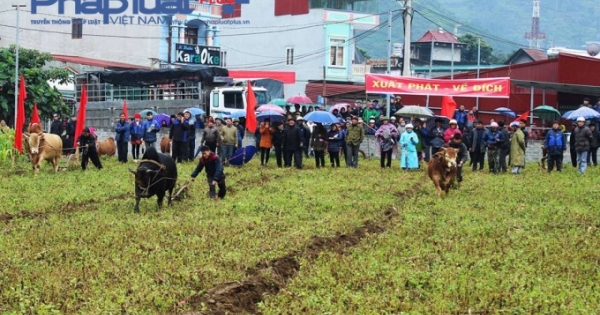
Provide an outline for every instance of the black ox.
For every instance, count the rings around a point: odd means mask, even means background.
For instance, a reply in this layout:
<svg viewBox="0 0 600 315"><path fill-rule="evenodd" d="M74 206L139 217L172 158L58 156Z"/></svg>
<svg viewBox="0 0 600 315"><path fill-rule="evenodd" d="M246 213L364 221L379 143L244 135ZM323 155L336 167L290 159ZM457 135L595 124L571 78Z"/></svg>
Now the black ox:
<svg viewBox="0 0 600 315"><path fill-rule="evenodd" d="M157 201L159 210L162 206L166 192L169 191L168 205L171 206L172 202L171 196L176 184L178 172L175 161L168 155L160 153L153 147L147 149L139 163L137 170L128 169L135 175L135 188L136 202L134 208L134 212L139 212L139 203L141 198L150 198L156 195L158 199Z"/></svg>

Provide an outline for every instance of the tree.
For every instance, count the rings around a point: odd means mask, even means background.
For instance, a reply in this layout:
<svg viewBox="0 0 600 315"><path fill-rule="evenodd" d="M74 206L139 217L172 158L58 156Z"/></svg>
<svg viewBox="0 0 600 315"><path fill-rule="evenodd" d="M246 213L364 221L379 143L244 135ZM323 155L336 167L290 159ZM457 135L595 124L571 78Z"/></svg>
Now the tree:
<svg viewBox="0 0 600 315"><path fill-rule="evenodd" d="M471 34L465 34L457 38L461 43L466 44L466 47L463 47L461 55L461 62L469 64L477 64L478 50L478 38ZM488 44L484 39L481 39L481 46L480 55L481 59L480 63L486 65L499 63L498 58L493 55L493 47Z"/></svg>
<svg viewBox="0 0 600 315"><path fill-rule="evenodd" d="M25 104L26 113L26 117L30 116L34 103L38 104L39 115L42 119L51 117L53 113L65 114L70 110L63 100L62 95L57 89L50 86L47 81L56 82L63 84L72 81L69 70L61 68L44 68L45 64L55 59L50 54L19 47L19 69L20 75L23 75L26 83L27 97ZM15 74L15 60L16 46L12 45L8 48L0 48L0 118L9 121L14 120Z"/></svg>
<svg viewBox="0 0 600 315"><path fill-rule="evenodd" d="M362 48L357 46L356 49L360 52L361 52L363 56L364 56L366 60L370 60L372 58L368 51Z"/></svg>

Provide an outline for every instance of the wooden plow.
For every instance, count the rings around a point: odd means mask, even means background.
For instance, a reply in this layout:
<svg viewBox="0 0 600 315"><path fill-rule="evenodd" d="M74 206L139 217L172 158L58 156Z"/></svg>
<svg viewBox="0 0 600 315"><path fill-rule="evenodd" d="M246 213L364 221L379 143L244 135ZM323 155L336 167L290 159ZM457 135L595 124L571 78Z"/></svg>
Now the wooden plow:
<svg viewBox="0 0 600 315"><path fill-rule="evenodd" d="M187 183L177 189L176 193L172 196L171 195L171 200L174 201L180 201L185 198L190 187L192 183L192 182L190 179Z"/></svg>

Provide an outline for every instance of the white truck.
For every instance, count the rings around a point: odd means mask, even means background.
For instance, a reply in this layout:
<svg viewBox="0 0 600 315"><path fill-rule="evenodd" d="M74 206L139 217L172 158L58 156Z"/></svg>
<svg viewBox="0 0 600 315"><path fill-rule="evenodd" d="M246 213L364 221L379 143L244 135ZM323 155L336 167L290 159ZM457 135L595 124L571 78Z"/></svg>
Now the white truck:
<svg viewBox="0 0 600 315"><path fill-rule="evenodd" d="M208 114L214 117L219 116L228 116L240 112L246 113L247 103L247 81L234 81L232 86L227 86L214 88L210 93L210 104ZM270 96L267 90L263 87L253 85L252 87L257 101L257 105L267 104L270 100Z"/></svg>

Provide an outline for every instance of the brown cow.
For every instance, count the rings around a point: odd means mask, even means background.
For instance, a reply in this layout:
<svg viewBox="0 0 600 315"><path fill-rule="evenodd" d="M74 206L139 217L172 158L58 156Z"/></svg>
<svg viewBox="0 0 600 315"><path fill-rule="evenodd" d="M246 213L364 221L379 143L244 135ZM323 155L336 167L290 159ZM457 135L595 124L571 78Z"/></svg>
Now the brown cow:
<svg viewBox="0 0 600 315"><path fill-rule="evenodd" d="M171 141L168 136L163 136L160 143L160 148L162 153L170 154L171 150Z"/></svg>
<svg viewBox="0 0 600 315"><path fill-rule="evenodd" d="M99 157L103 155L106 155L110 157L115 156L116 152L116 144L114 138L110 137L109 138L99 141L96 142L97 153Z"/></svg>
<svg viewBox="0 0 600 315"><path fill-rule="evenodd" d="M441 190L444 190L447 195L451 186L453 185L457 172L457 162L456 162L458 150L449 147L447 148L443 148L435 154L432 157L428 163L428 175L433 182L436 188L436 193L439 199L441 196Z"/></svg>
<svg viewBox="0 0 600 315"><path fill-rule="evenodd" d="M54 168L55 173L58 171L59 161L62 155L62 139L57 135L47 133L43 133L34 133L24 136L27 138L29 147L29 152L34 172L34 174L38 173L41 166L42 161L46 160L52 163Z"/></svg>

